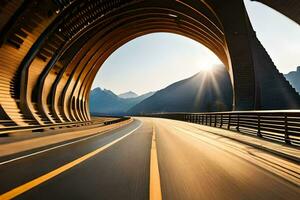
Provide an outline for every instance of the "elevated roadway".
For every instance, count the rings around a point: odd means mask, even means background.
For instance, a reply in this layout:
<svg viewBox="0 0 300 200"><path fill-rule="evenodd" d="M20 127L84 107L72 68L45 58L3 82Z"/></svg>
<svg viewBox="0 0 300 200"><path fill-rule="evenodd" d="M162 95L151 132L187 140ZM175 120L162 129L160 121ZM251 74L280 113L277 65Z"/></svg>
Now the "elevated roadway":
<svg viewBox="0 0 300 200"><path fill-rule="evenodd" d="M52 149L45 147L41 153L35 154L37 149L0 158L0 199L62 199L135 199L139 200L148 199L192 200L207 199L299 199L300 193L300 172L299 163L289 161L269 153L207 131L201 130L189 123L166 119L144 118L136 118L133 122L122 127L84 140L77 141ZM25 158L13 160L21 156Z"/></svg>

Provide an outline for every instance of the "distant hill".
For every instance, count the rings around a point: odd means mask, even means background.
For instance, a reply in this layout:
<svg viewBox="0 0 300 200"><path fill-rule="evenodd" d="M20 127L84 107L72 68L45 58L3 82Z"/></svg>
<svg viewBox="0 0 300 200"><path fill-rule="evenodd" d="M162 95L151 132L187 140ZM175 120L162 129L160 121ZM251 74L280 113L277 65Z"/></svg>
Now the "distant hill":
<svg viewBox="0 0 300 200"><path fill-rule="evenodd" d="M115 94L111 91L106 89L102 89L98 87L98 88L93 89L90 94L90 111L92 114L103 115L123 115L133 106L139 103L150 96L154 94L154 92L150 92L146 94L132 98L121 98L117 95Z"/></svg>
<svg viewBox="0 0 300 200"><path fill-rule="evenodd" d="M217 111L223 111L232 109L232 98L233 94L229 76L228 73L224 67L215 67L214 71L208 72L200 72L193 76L189 78L176 82L165 88L161 90L156 92L155 94L136 105L129 110L128 113L133 114L147 113L164 112L194 112Z"/></svg>
<svg viewBox="0 0 300 200"><path fill-rule="evenodd" d="M135 98L139 96L135 93L131 91L117 95L121 98L125 98L123 99L131 98Z"/></svg>
<svg viewBox="0 0 300 200"><path fill-rule="evenodd" d="M296 71L288 72L290 73L284 75L285 77L296 90L300 95L300 65L298 68L297 66L297 71Z"/></svg>

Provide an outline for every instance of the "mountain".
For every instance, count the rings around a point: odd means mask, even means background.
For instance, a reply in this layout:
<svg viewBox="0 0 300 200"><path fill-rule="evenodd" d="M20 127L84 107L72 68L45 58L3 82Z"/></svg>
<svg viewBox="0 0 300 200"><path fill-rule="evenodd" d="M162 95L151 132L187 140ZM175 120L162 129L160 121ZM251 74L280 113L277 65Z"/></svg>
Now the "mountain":
<svg viewBox="0 0 300 200"><path fill-rule="evenodd" d="M117 95L121 98L125 98L123 99L131 98L135 98L139 96L135 93L131 91Z"/></svg>
<svg viewBox="0 0 300 200"><path fill-rule="evenodd" d="M102 114L114 113L119 112L120 110L122 111L125 109L122 100L118 96L111 91L110 90L102 89L98 87L98 88L93 89L90 94L90 109L91 113L104 113Z"/></svg>
<svg viewBox="0 0 300 200"><path fill-rule="evenodd" d="M90 94L90 110L92 114L101 115L125 115L128 110L135 105L154 94L154 92L150 92L140 96L138 96L134 98L121 98L117 95L111 91L106 89L102 89L98 87L98 88L93 89Z"/></svg>
<svg viewBox="0 0 300 200"><path fill-rule="evenodd" d="M228 73L224 67L215 67L212 71L204 72L200 72L193 76L189 78L176 82L165 88L157 92L150 97L142 101L138 104L132 107L127 113L134 114L146 113L167 112L194 112L217 111L224 111L232 109L232 98L233 94L230 79Z"/></svg>
<svg viewBox="0 0 300 200"><path fill-rule="evenodd" d="M232 89L229 76L225 68L223 67L216 67L213 71L209 72L202 71L189 78L176 82L161 90L156 92L150 92L140 96L131 91L118 95L109 90L98 88L93 89L90 94L90 110L92 114L95 113L105 115L121 115L145 113L166 112L195 112L218 111L232 110ZM296 70L284 75L299 94L300 92L300 65Z"/></svg>
<svg viewBox="0 0 300 200"><path fill-rule="evenodd" d="M284 75L285 77L296 90L300 95L300 65L298 68L297 66L297 71L292 71L287 74Z"/></svg>
<svg viewBox="0 0 300 200"><path fill-rule="evenodd" d="M142 95L138 96L134 98L129 98L128 100L135 103L135 104L139 103L145 99L146 99L154 94L156 92L150 92L146 93Z"/></svg>

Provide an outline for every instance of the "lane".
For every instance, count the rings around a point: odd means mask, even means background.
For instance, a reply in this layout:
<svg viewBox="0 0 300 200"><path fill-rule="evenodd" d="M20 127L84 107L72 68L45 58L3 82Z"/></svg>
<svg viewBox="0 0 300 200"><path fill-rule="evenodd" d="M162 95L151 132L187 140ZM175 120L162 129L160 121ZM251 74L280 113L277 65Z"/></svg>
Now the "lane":
<svg viewBox="0 0 300 200"><path fill-rule="evenodd" d="M1 194L32 180L45 174L49 172L88 153L111 142L133 130L139 127L143 123L137 120L136 120L130 124L125 126L120 129L116 129L99 135L95 137L55 149L19 160L13 162L0 165L0 179L2 184L0 184L0 192ZM29 152L29 155L37 151L34 149L33 152ZM18 155L15 157L19 157L19 153ZM53 146L48 147L52 148Z"/></svg>
<svg viewBox="0 0 300 200"><path fill-rule="evenodd" d="M289 183L284 180L253 164L233 153L236 149L229 149L219 148L223 145L220 141L207 138L201 140L196 135L190 134L175 127L177 122L166 120L154 119L157 129L157 142L159 165L161 180L163 199L177 200L186 199L192 200L201 199L299 199L300 192L298 187ZM189 127L184 128L189 130Z"/></svg>
<svg viewBox="0 0 300 200"><path fill-rule="evenodd" d="M255 145L249 145L243 142L242 143L237 140L229 138L218 133L214 134L214 128L213 130L208 127L203 127L200 125L185 122L168 120L168 126L173 127L186 134L197 138L219 149L230 153L253 164L270 172L300 187L300 169L299 162L295 162L294 160L288 160L281 156L278 156L278 154L273 154L268 151L264 150L260 148L255 148ZM222 129L217 131L222 131Z"/></svg>
<svg viewBox="0 0 300 200"><path fill-rule="evenodd" d="M245 145L207 132L199 131L194 127L181 122L163 119L137 118L131 124L119 129L82 141L9 163L0 166L0 192L3 193L42 176L60 169L63 165L68 165L78 159L84 159L67 169L38 184L16 197L16 199L98 199L123 200L164 199L169 200L220 199L286 199L290 200L299 199L300 193L299 187L269 172L274 166L264 167L255 159L261 152ZM296 182L300 183L300 177L296 177ZM299 170L299 166L295 166L295 171ZM273 155L268 155L270 159Z"/></svg>
<svg viewBox="0 0 300 200"><path fill-rule="evenodd" d="M141 200L149 198L149 178L150 154L152 134L152 123L145 121L139 129L125 138L104 151L61 174L19 196L15 199L41 199L45 200L50 199L124 199L132 199Z"/></svg>
<svg viewBox="0 0 300 200"><path fill-rule="evenodd" d="M72 131L64 130L67 132L61 132L61 134L55 134L50 136L46 136L36 137L32 139L10 143L5 144L1 144L0 152L0 165L4 164L30 156L33 154L38 154L47 151L74 143L89 139L103 134L118 129L120 130L120 127L124 128L128 126L133 126L130 123L134 120L129 120L124 123L101 126L97 128L90 128L89 126L84 130L81 129L84 127L78 127L80 131Z"/></svg>

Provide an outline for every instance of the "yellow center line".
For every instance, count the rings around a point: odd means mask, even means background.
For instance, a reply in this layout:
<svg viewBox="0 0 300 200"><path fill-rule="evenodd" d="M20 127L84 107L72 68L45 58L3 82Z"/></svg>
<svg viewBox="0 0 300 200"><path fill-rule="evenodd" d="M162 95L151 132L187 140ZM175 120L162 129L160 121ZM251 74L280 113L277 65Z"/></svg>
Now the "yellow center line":
<svg viewBox="0 0 300 200"><path fill-rule="evenodd" d="M17 187L1 195L0 198L2 200L8 200L13 198L33 188L62 173L71 168L88 159L94 156L104 150L120 141L138 129L143 124L141 123L138 127L133 130L125 135L91 152L77 159L58 168L31 181Z"/></svg>
<svg viewBox="0 0 300 200"><path fill-rule="evenodd" d="M153 127L152 144L151 149L150 168L150 186L149 199L152 200L161 200L162 198L160 181L160 177L158 163L157 155L156 142L156 132L154 126Z"/></svg>

